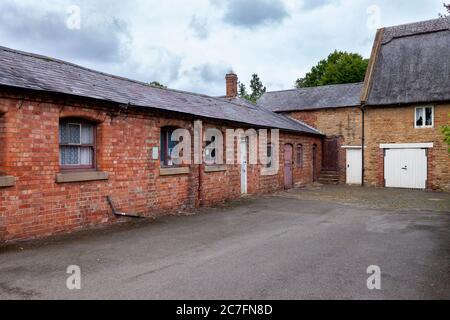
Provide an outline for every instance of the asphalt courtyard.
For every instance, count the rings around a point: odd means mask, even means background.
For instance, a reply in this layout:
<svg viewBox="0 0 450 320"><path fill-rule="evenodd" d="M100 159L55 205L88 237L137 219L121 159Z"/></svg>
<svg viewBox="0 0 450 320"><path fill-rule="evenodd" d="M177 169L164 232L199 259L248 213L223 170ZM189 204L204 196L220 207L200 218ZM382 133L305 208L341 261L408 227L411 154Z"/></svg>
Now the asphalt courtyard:
<svg viewBox="0 0 450 320"><path fill-rule="evenodd" d="M364 189L341 187L316 187L228 203L216 208L202 209L195 215L162 217L154 221L143 221L17 246L0 248L0 299L450 299L450 194L417 191ZM79 266L81 273L81 290L69 290L66 285L67 268L72 265ZM381 269L381 290L369 290L367 286L367 268L374 265ZM413 205L408 199L413 199L421 205Z"/></svg>

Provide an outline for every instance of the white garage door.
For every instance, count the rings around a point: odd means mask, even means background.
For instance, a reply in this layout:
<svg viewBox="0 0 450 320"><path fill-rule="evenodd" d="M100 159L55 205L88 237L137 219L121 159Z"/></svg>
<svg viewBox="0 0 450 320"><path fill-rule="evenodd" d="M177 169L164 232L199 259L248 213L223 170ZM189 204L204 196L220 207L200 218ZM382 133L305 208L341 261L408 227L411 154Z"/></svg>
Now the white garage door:
<svg viewBox="0 0 450 320"><path fill-rule="evenodd" d="M427 157L425 149L391 149L386 150L385 159L385 173L386 187L399 188L426 189L427 171Z"/></svg>

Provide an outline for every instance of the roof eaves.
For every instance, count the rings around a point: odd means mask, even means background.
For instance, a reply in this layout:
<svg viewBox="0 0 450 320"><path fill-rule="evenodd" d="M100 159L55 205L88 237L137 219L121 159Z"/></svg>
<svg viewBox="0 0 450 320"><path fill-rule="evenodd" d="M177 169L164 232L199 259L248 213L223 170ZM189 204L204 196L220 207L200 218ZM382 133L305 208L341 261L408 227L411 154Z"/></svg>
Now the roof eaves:
<svg viewBox="0 0 450 320"><path fill-rule="evenodd" d="M378 59L381 49L383 36L386 29L382 28L377 31L374 43L372 50L371 56L369 62L368 68L366 72L365 80L363 86L360 98L361 104L365 104L369 98L370 92L372 88L374 72Z"/></svg>

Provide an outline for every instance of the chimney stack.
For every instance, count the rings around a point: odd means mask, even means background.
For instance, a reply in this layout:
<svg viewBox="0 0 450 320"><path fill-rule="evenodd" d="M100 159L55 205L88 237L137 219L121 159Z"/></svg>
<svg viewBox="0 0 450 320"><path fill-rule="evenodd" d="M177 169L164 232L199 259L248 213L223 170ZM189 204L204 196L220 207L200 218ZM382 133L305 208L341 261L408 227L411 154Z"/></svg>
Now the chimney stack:
<svg viewBox="0 0 450 320"><path fill-rule="evenodd" d="M226 97L232 99L232 98L236 98L238 95L238 76L233 72L228 73L225 78L226 80Z"/></svg>

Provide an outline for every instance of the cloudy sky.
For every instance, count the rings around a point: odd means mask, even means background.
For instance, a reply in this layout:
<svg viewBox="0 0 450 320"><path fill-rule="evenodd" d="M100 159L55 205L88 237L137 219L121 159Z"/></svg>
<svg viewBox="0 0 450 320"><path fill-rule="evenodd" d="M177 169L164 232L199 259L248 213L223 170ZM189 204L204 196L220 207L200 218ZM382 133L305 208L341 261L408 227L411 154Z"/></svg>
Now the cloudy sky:
<svg viewBox="0 0 450 320"><path fill-rule="evenodd" d="M252 73L258 73L269 90L288 89L293 87L295 80L335 49L361 53L365 57L369 56L376 28L380 27L436 18L443 12L442 0L163 0L40 0L0 0L0 45L26 51L47 55L99 70L148 82L156 80L173 88L215 95L224 95L224 74L231 70L238 74L242 82L247 83Z"/></svg>

